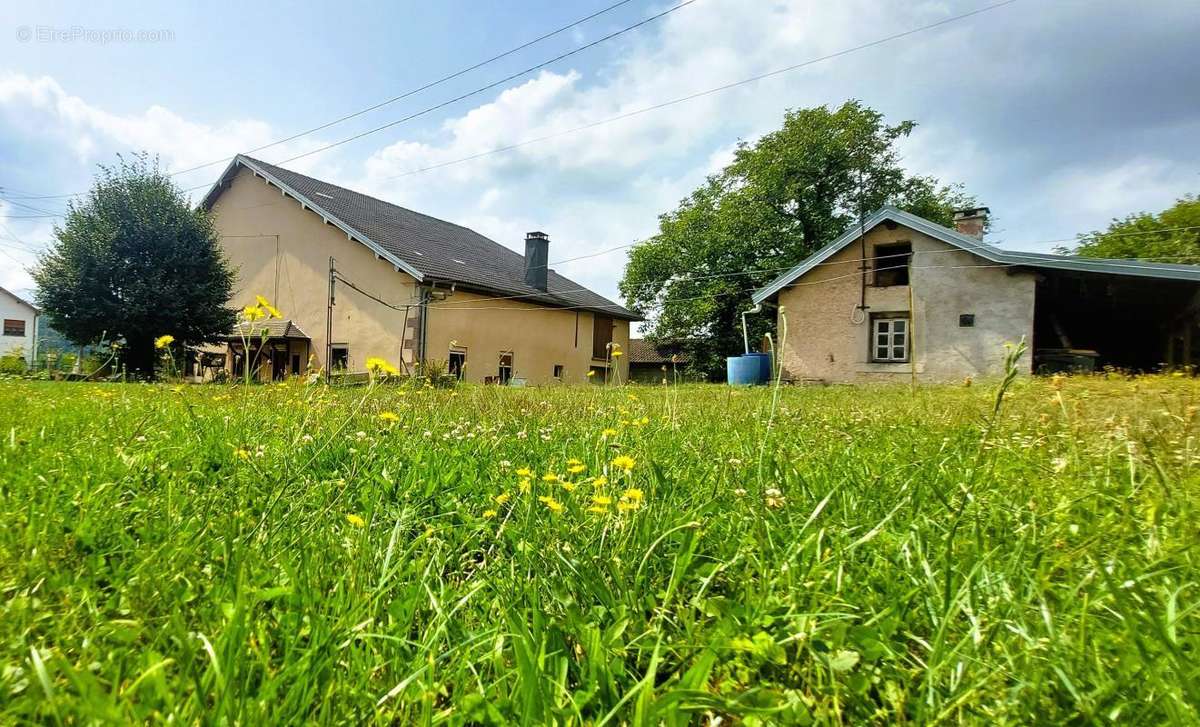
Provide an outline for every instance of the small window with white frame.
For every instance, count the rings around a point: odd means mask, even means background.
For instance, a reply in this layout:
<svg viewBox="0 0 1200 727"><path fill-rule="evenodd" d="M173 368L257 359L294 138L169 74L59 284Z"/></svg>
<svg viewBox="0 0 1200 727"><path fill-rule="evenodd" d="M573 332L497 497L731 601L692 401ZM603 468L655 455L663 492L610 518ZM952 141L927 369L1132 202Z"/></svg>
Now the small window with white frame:
<svg viewBox="0 0 1200 727"><path fill-rule="evenodd" d="M500 351L498 370L498 376L497 380L500 385L506 385L510 382L513 372L513 351Z"/></svg>
<svg viewBox="0 0 1200 727"><path fill-rule="evenodd" d="M871 358L872 362L891 363L900 363L909 361L910 331L910 315L906 313L885 313L872 315L871 338Z"/></svg>

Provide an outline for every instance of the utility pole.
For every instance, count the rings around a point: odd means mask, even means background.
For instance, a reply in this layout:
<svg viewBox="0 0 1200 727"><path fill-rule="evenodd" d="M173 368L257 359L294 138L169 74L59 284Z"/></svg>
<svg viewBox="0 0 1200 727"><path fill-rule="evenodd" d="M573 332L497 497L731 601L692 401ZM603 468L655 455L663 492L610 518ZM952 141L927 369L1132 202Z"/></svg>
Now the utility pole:
<svg viewBox="0 0 1200 727"><path fill-rule="evenodd" d="M331 379L332 349L333 310L335 303L335 259L331 256L329 260L328 285L328 300L327 305L325 359L324 364L326 385L330 383Z"/></svg>

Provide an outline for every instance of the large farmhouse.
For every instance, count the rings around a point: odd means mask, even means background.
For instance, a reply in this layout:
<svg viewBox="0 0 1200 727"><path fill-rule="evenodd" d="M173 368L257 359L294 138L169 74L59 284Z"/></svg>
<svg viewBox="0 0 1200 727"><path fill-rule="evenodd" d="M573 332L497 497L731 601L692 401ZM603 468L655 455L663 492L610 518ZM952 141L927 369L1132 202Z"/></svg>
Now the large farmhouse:
<svg viewBox="0 0 1200 727"><path fill-rule="evenodd" d="M753 295L755 304L777 304L780 328L786 318L786 340L782 341L780 364L785 377L796 381L853 382L914 377L923 380L949 380L1000 373L1005 345L1024 339L1030 350L1020 364L1025 371L1108 366L1140 370L1197 363L1197 323L1200 310L1200 267L1126 260L1106 260L1003 250L982 241L988 208L959 211L954 230L891 207L884 207Z"/></svg>
<svg viewBox="0 0 1200 727"><path fill-rule="evenodd" d="M471 230L239 154L202 202L215 216L224 251L237 272L233 304L241 306L264 294L283 312L284 319L256 326L247 352L238 332L232 332L225 356L234 373L251 361L263 378L281 378L307 370L310 360L317 366L363 372L369 357L380 357L411 370L421 361L438 361L459 378L477 382L577 383L627 377L627 365L612 353L628 347L630 324L638 315L556 273L549 265L549 237L541 232L529 232L522 255Z"/></svg>

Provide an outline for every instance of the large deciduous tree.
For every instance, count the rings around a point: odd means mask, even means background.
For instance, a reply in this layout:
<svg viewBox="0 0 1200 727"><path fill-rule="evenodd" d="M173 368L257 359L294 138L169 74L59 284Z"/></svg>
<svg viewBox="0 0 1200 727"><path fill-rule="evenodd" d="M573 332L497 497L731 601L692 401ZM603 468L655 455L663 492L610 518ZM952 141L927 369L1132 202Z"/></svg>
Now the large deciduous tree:
<svg viewBox="0 0 1200 727"><path fill-rule="evenodd" d="M55 228L55 240L32 272L37 285L37 300L49 318L50 324L77 345L124 338L122 361L132 373L153 379L156 337L172 335L177 345L201 343L230 332L236 317L227 305L234 277L220 249L218 233L208 212L194 208L153 159L143 154L120 159L116 167L102 167L85 200L70 204L63 226Z"/></svg>
<svg viewBox="0 0 1200 727"><path fill-rule="evenodd" d="M783 127L752 143L740 142L731 164L709 178L674 210L661 216L658 234L634 247L619 288L629 303L647 314L645 334L652 339L681 341L699 371L713 378L724 377L724 356L741 353L740 313L749 307L750 293L842 233L853 221L887 203L943 224L951 224L953 209L975 204L958 186L944 186L931 177L910 175L902 168L896 144L916 127L911 120L888 126L880 113L854 100L834 109L819 107L786 112ZM754 317L755 337L769 329L770 316Z"/></svg>
<svg viewBox="0 0 1200 727"><path fill-rule="evenodd" d="M1169 208L1157 214L1144 212L1129 215L1121 219L1114 219L1106 230L1080 235L1078 245L1072 250L1062 250L1088 257L1113 258L1134 258L1155 261L1194 264L1200 263L1200 197L1189 195L1182 198Z"/></svg>

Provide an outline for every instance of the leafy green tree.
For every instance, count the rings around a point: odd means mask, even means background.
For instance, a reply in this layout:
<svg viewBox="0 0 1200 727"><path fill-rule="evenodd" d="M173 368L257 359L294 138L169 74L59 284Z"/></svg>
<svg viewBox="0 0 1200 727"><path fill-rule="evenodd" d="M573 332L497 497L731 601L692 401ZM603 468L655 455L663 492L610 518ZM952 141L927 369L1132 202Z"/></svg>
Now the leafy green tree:
<svg viewBox="0 0 1200 727"><path fill-rule="evenodd" d="M888 203L948 226L954 209L975 204L958 186L942 186L935 178L909 175L902 167L896 144L916 127L911 120L888 126L880 113L854 100L833 110L823 106L786 112L783 127L752 144L740 142L731 165L711 176L674 210L661 216L658 235L634 247L619 288L630 304L648 314L645 332L652 340L680 340L691 355L695 367L712 378L724 377L724 357L741 352L740 314L750 306L750 293L838 236L860 216ZM770 327L770 316L754 316L752 335L757 338Z"/></svg>
<svg viewBox="0 0 1200 727"><path fill-rule="evenodd" d="M1106 230L1079 236L1079 245L1073 249L1060 250L1088 257L1111 258L1131 258L1190 264L1200 263L1200 197L1189 195L1180 199L1171 207L1157 214L1143 212L1129 215L1122 219L1114 219Z"/></svg>
<svg viewBox="0 0 1200 727"><path fill-rule="evenodd" d="M157 161L141 153L130 159L120 158L117 167L103 167L84 201L70 204L64 224L54 230L56 239L32 272L38 288L36 297L53 327L77 345L124 338L123 362L133 374L153 379L156 337L171 335L177 346L211 341L233 329L234 311L227 307L234 276L219 247L219 236L208 213L191 207L183 193L159 167Z"/></svg>

